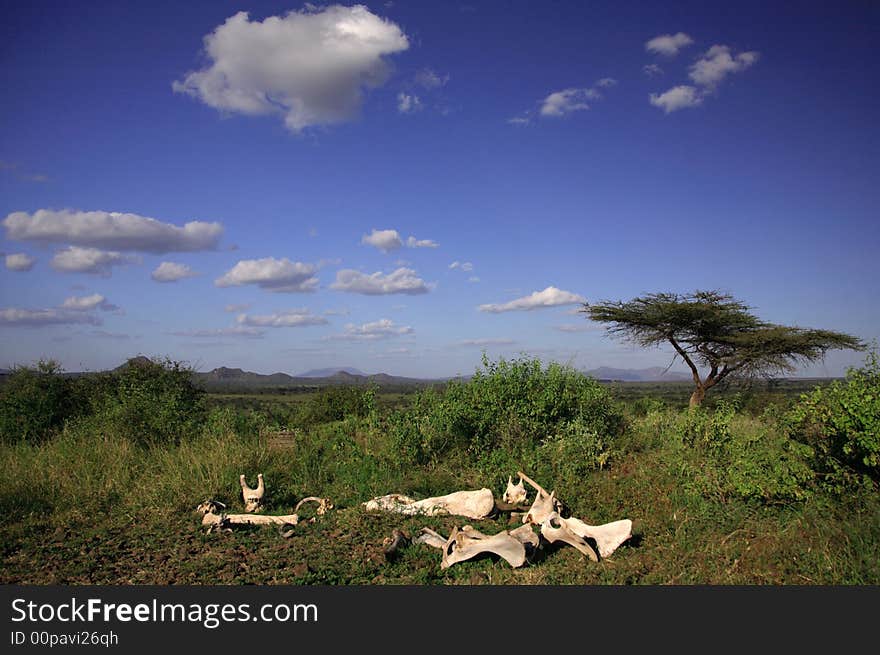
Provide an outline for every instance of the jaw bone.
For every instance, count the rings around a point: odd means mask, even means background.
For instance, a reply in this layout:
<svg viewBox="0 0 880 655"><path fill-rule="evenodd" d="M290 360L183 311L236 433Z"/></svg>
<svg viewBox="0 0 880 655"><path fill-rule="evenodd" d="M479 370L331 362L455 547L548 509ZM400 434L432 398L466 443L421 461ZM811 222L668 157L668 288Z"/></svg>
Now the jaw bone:
<svg viewBox="0 0 880 655"><path fill-rule="evenodd" d="M525 503L527 498L527 493L524 486L523 479L520 474L519 482L515 485L512 482L512 476L509 476L507 486L502 498L503 501L512 505L516 505Z"/></svg>
<svg viewBox="0 0 880 655"><path fill-rule="evenodd" d="M258 484L256 488L250 488L247 484L244 474L240 475L240 484L246 512L254 512L259 511L262 507L265 488L262 472L257 476L258 480Z"/></svg>
<svg viewBox="0 0 880 655"><path fill-rule="evenodd" d="M494 497L490 489L484 488L474 491L459 491L443 496L429 498L418 501L401 494L392 494L372 499L362 504L370 512L378 510L394 512L406 515L422 515L426 516L449 515L457 515L475 519L485 518L493 512L495 507Z"/></svg>
<svg viewBox="0 0 880 655"><path fill-rule="evenodd" d="M208 532L215 530L227 528L237 525L263 525L294 526L300 523L301 519L298 513L303 504L309 502L316 502L318 506L315 512L317 517L326 514L333 506L332 502L327 498L308 497L301 500L296 506L293 514L287 515L227 514L221 510L226 506L215 501L204 501L195 510L203 515L202 525L208 527ZM291 536L292 533L281 532L283 537ZM312 517L308 522L315 522L316 517Z"/></svg>

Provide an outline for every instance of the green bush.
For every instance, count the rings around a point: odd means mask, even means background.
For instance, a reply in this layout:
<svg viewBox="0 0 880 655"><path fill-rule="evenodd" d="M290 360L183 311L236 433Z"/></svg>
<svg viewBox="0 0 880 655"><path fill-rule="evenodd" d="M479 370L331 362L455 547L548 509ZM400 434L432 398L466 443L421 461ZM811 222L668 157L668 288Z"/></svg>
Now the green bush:
<svg viewBox="0 0 880 655"><path fill-rule="evenodd" d="M393 412L388 422L394 449L402 460L423 463L433 460L446 453L455 452L483 455L499 448L514 451L536 447L565 424L574 421L584 430L611 439L619 435L624 426L623 415L605 388L596 381L571 368L552 363L544 368L539 360L523 358L509 361L490 362L484 355L482 368L468 381L453 380L440 392L430 389L418 393L407 408Z"/></svg>
<svg viewBox="0 0 880 655"><path fill-rule="evenodd" d="M864 367L849 369L845 382L836 381L801 396L799 401L785 416L786 429L791 438L810 447L812 464L824 485L833 490L842 491L853 484L873 486L880 483L880 367L876 350L868 354Z"/></svg>
<svg viewBox="0 0 880 655"><path fill-rule="evenodd" d="M201 431L205 416L204 392L194 384L191 369L180 362L169 360L153 361L142 358L128 362L126 366L115 372L97 411L96 422L104 429L142 445L152 445L166 443L177 443L184 437L191 436Z"/></svg>
<svg viewBox="0 0 880 655"><path fill-rule="evenodd" d="M365 418L376 412L376 389L371 386L365 389L361 387L347 386L334 386L321 389L318 393L307 401L299 411L297 420L301 426L308 426L342 420L351 417Z"/></svg>
<svg viewBox="0 0 880 655"><path fill-rule="evenodd" d="M33 367L16 367L0 389L0 440L5 443L25 442L35 443L43 440L62 427L66 420L83 412L85 402L76 392L74 380L64 376L60 365L53 360L41 360Z"/></svg>

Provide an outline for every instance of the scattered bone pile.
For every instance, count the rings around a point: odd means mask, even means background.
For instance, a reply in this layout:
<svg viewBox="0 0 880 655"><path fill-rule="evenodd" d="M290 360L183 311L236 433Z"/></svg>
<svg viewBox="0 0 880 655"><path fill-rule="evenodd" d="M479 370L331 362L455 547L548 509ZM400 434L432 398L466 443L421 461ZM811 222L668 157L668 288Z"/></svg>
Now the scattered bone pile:
<svg viewBox="0 0 880 655"><path fill-rule="evenodd" d="M441 569L484 553L494 553L516 569L527 563L531 554L541 546L541 539L551 544L559 542L572 546L594 562L607 557L632 536L632 520L624 519L601 525L593 526L575 517L562 517L563 507L555 491L549 492L522 472L518 472L519 480L515 485L510 476L501 503L496 501L490 489L458 491L446 495L417 500L401 494L390 494L374 498L361 504L366 511L394 513L409 516L459 516L476 520L487 518L499 511L521 511L523 525L491 535L484 534L470 525L454 526L448 539L426 526L413 542L428 545L442 550ZM222 530L229 531L236 525L277 525L282 536L289 537L294 534L293 527L303 522L299 515L300 508L307 503L316 503L315 515L305 522L312 523L335 507L328 498L308 497L299 501L292 514L279 516L258 514L263 508L265 485L262 474L258 474L257 488L249 488L244 474L239 477L246 514L230 514L225 512L226 506L214 500L203 501L197 508L208 531ZM390 561L411 541L401 530L395 530L391 538L387 538L383 544L386 558ZM524 483L528 483L536 491L534 500L528 506L528 492Z"/></svg>

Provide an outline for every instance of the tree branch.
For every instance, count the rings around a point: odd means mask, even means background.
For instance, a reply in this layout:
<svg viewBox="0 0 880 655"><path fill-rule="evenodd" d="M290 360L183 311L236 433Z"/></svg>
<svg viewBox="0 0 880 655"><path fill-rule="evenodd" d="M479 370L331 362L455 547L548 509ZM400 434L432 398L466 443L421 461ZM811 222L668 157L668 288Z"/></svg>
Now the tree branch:
<svg viewBox="0 0 880 655"><path fill-rule="evenodd" d="M677 342L673 336L670 333L667 338L674 348L691 369L694 381L699 388L703 385L697 368L685 351Z"/></svg>

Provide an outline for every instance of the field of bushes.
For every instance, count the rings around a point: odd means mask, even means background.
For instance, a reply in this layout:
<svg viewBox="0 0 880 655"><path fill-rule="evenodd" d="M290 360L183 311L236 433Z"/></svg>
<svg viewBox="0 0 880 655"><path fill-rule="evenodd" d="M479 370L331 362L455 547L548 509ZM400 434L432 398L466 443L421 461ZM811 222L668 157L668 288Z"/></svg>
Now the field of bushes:
<svg viewBox="0 0 880 655"><path fill-rule="evenodd" d="M168 360L129 366L113 373L70 377L50 361L16 369L0 388L0 584L352 584L869 585L880 581L880 369L875 352L845 378L796 395L725 393L692 410L686 409L687 389L677 401L647 393L623 398L611 388L566 367L527 358L483 362L472 378L387 399L376 389L332 387L270 410L199 391L184 364ZM454 517L408 517L364 512L361 503L375 496L398 492L418 498L489 486L499 500L509 477L519 470L557 493L569 513L595 525L625 518L633 519L633 537L608 558L593 563L572 547L543 544L525 567L514 569L498 557L477 558L440 570L440 551L414 543L389 562L383 554L383 541L396 528L413 537L425 526L444 534L468 522L489 535L510 527L507 513L477 522ZM238 479L244 473L253 486L258 472L267 480L266 513L287 514L305 496L329 497L335 506L328 514L298 525L288 539L269 526L206 533L194 508L206 498L224 502L232 513L243 509Z"/></svg>

